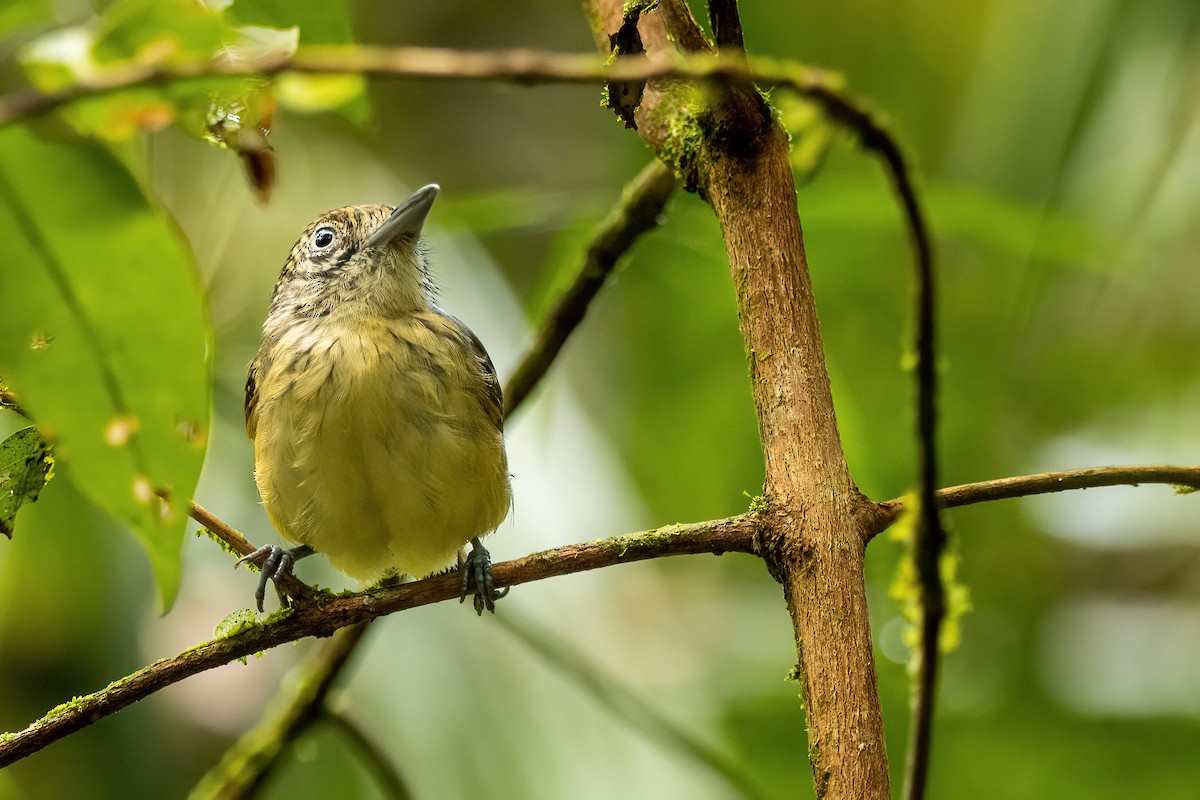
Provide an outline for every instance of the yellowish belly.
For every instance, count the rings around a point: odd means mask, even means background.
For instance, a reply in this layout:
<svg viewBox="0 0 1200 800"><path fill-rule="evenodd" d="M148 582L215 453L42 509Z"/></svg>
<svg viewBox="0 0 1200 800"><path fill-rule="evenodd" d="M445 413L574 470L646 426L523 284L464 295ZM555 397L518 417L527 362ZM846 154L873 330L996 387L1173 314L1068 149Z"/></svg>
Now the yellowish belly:
<svg viewBox="0 0 1200 800"><path fill-rule="evenodd" d="M280 388L259 398L255 439L256 478L269 518L285 537L323 553L344 573L367 582L392 574L422 577L452 565L460 546L493 530L508 512L510 493L502 436L466 388L468 376L454 373L452 358L439 369L411 356L411 348L391 333L368 327L357 331L323 332L315 341L332 342L324 353L314 348L305 369L274 363L260 385ZM305 341L296 342L297 349L311 345Z"/></svg>

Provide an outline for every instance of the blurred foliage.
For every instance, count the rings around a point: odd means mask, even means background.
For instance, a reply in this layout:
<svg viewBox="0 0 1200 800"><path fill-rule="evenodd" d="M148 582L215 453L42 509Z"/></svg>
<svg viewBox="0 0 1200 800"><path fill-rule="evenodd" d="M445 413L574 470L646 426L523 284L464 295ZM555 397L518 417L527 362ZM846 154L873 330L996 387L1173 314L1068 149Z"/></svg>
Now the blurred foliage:
<svg viewBox="0 0 1200 800"><path fill-rule="evenodd" d="M14 0L0 9L0 36L7 36L42 22L50 17L50 5L48 0Z"/></svg>
<svg viewBox="0 0 1200 800"><path fill-rule="evenodd" d="M205 80L106 95L0 131L0 228L10 251L0 272L0 369L55 447L57 478L19 516L16 537L0 541L0 728L19 729L54 705L209 636L217 621L249 604L252 587L207 540L186 546L180 602L160 619L148 569L120 527L132 528L151 556L164 598L172 595L186 499L211 441L197 497L256 540L272 535L256 499L241 418L241 385L277 271L302 224L330 206L395 200L405 185L443 184L431 242L448 309L466 309L503 373L526 343L521 317L534 320L573 271L590 230L648 154L598 103L599 89L305 77ZM1200 344L1200 146L1200 9L1193 0L827 2L742 2L748 49L828 68L887 119L916 163L939 254L944 478L947 483L1108 462L1196 462L1194 354ZM959 649L945 658L931 797L1191 797L1199 778L1200 655L1193 635L1143 637L1156 608L1200 612L1195 497L1144 488L954 510L959 576L972 596ZM626 262L510 433L517 496L515 520L495 538L504 558L565 541L740 512L761 488L762 466L728 269L716 220L696 197L682 195ZM572 674L502 630L439 606L380 623L341 699L383 746L420 796L730 796L728 787L666 739L633 728ZM505 602L559 636L606 688L627 685L660 716L737 765L772 797L812 792L796 687L783 679L796 654L778 590L756 561L730 556L630 566L518 590ZM61 85L114 63L207 57L336 42L589 51L595 45L578 9L568 4L448 2L397 8L384 2L15 0L0 7L0 90ZM878 500L904 495L913 482L908 243L884 174L806 104L775 96L792 136L800 207L844 445L858 485ZM301 645L188 681L0 773L0 797L181 795L258 713ZM907 715L903 606L887 594L902 547L883 536L868 551L868 579L889 748L898 777ZM287 755L265 792L270 797L376 796L379 791L340 735L319 725ZM1135 614L1133 630L1100 613L1066 642L1054 620L1086 603ZM272 192L245 180L247 152L272 158ZM133 487L175 489L166 520ZM0 440L28 423L0 410Z"/></svg>

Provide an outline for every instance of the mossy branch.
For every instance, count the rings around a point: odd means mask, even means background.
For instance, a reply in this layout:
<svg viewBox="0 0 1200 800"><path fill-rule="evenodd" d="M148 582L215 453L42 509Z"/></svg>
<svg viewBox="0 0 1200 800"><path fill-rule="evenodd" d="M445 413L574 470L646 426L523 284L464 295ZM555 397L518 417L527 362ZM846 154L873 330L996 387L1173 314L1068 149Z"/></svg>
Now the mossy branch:
<svg viewBox="0 0 1200 800"><path fill-rule="evenodd" d="M339 629L399 611L459 597L459 577L455 574L444 574L410 584L356 593L317 596L293 609L279 612L224 638L215 639L148 666L96 692L60 705L20 732L0 734L0 768L36 752L58 740L187 677L307 636L328 637ZM737 552L756 553L755 535L759 524L755 514L750 513L708 522L677 525L544 551L493 566L498 586L506 586L671 555ZM937 492L940 503L947 508L1052 492L1117 485L1164 484L1200 491L1200 466L1147 466L1105 467L1005 478L945 488ZM903 512L903 502L895 500L880 505L888 512L879 520L881 532Z"/></svg>
<svg viewBox="0 0 1200 800"><path fill-rule="evenodd" d="M0 96L0 125L32 117L40 116L77 101L137 87L175 83L224 76L271 76L284 73L344 74L413 79L483 81L529 85L572 84L597 86L616 81L642 81L660 78L747 82L785 87L825 104L828 98L840 96L839 79L830 73L786 60L728 54L697 53L669 58L619 59L609 66L597 55L527 50L464 51L441 48L348 45L300 48L293 56L226 61L212 60L152 65L129 65L110 68L86 80L52 93L25 89Z"/></svg>
<svg viewBox="0 0 1200 800"><path fill-rule="evenodd" d="M356 593L316 595L290 609L280 611L261 621L249 620L233 634L206 642L168 659L154 663L94 693L64 703L20 732L0 734L0 767L4 767L159 690L201 672L309 636L328 637L339 629L407 609L459 597L461 580L455 572L396 587L374 589ZM495 565L493 571L498 586L508 586L615 565L665 556L702 553L753 552L756 523L751 515L743 515L723 520L672 526L544 551Z"/></svg>
<svg viewBox="0 0 1200 800"><path fill-rule="evenodd" d="M572 284L559 298L541 322L528 351L504 387L506 419L523 403L550 367L569 337L579 325L591 304L620 260L641 236L658 225L664 208L678 185L677 179L661 161L655 160L648 165L626 186L620 202L599 225L587 249L581 266Z"/></svg>

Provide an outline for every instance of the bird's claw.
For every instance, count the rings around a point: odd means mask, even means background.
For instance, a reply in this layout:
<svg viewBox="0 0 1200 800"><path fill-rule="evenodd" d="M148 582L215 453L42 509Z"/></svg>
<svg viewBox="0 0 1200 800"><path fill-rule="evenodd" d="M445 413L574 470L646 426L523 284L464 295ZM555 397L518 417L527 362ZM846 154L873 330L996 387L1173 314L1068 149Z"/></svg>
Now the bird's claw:
<svg viewBox="0 0 1200 800"><path fill-rule="evenodd" d="M293 551L273 545L265 545L240 559L234 564L235 568L244 563L256 564L260 570L259 581L255 593L258 612L263 612L267 581L274 581L281 606L286 607L291 605L291 598L280 586L280 581L288 576L293 576L293 568L297 556Z"/></svg>
<svg viewBox="0 0 1200 800"><path fill-rule="evenodd" d="M472 595L474 609L480 617L484 610L495 613L495 602L508 594L510 587L496 588L492 573L492 565L489 551L483 546L478 538L473 538L471 541L472 549L459 568L462 573L460 603L464 602L468 594Z"/></svg>

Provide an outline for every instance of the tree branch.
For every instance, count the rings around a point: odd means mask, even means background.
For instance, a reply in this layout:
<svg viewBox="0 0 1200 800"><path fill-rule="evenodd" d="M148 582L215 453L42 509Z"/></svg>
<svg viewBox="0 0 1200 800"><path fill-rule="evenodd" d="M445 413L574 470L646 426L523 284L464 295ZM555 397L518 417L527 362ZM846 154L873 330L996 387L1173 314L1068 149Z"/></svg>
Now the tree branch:
<svg viewBox="0 0 1200 800"><path fill-rule="evenodd" d="M0 735L0 767L4 767L163 688L198 673L307 636L328 637L339 629L410 608L459 597L461 580L454 572L399 586L338 595L323 594L272 615L264 621L251 620L235 634L203 643L174 657L154 663L94 693L60 705L22 731ZM495 565L493 571L498 586L508 586L615 565L665 556L702 553L755 552L756 519L749 514L716 521L673 526L545 551Z"/></svg>
<svg viewBox="0 0 1200 800"><path fill-rule="evenodd" d="M707 0L707 6L715 42L719 50L744 51L744 40L737 3L737 0Z"/></svg>
<svg viewBox="0 0 1200 800"><path fill-rule="evenodd" d="M1200 466L1156 465L1134 465L1097 467L1068 471L1052 472L997 479L945 488L937 493L943 508L952 508L984 502L1072 490L1122 485L1165 484L1185 488L1179 493L1188 493L1200 490Z"/></svg>
<svg viewBox="0 0 1200 800"><path fill-rule="evenodd" d="M240 556L247 556L254 552L257 548L247 540L237 531L225 523L210 512L197 504L192 503L189 509L189 516L211 533L232 552Z"/></svg>
<svg viewBox="0 0 1200 800"><path fill-rule="evenodd" d="M341 595L321 595L292 609L281 611L230 636L205 643L118 680L99 691L63 704L20 732L0 734L0 768L13 763L82 728L187 677L276 646L308 636L327 637L339 629L410 608L459 597L458 575L444 574L410 584ZM540 552L493 567L498 585L505 586L670 555L737 552L760 554L757 542L761 522L755 515L745 514L721 520L668 527ZM1005 478L945 488L937 495L946 508L1058 491L1128 484L1163 483L1200 491L1200 466L1154 466L1105 467ZM883 530L903 512L903 502L899 499L881 504L876 533Z"/></svg>
<svg viewBox="0 0 1200 800"><path fill-rule="evenodd" d="M1200 490L1200 466L1158 465L1132 465L1128 466L1104 466L1067 471L1051 472L995 479L943 488L936 493L940 508L953 508L982 503L1065 491L1125 485L1162 484L1174 486L1180 495ZM890 527L906 509L902 497L879 504L884 513L878 518L878 528L870 534L874 536Z"/></svg>
<svg viewBox="0 0 1200 800"><path fill-rule="evenodd" d="M778 83L733 67L723 78L730 91L708 91L711 81L681 80L682 74L649 80L635 120L638 133L712 206L721 227L732 275L763 453L765 480L761 505L759 547L770 572L782 585L796 639L797 673L807 711L808 743L796 751L809 757L818 798L888 797L889 778L865 588L863 549L878 509L857 490L847 467L838 432L799 217L786 135L749 82ZM660 14L642 14L638 31L653 64L701 63L698 57L676 60ZM618 30L625 16L620 0L585 0L587 18L600 33ZM727 63L735 65L743 59L738 52ZM764 62L751 59L756 70Z"/></svg>
<svg viewBox="0 0 1200 800"><path fill-rule="evenodd" d="M210 61L111 68L91 79L56 92L20 91L0 96L0 126L23 118L43 115L72 102L135 87L225 76L270 76L283 73L353 73L367 76L441 80L466 80L516 83L525 85L554 84L600 85L611 81L640 81L665 78L749 81L787 87L821 102L838 92L827 73L788 61L756 57L748 61L743 54L711 54L700 52L685 57L659 57L648 59L619 59L610 66L594 55L525 50L467 51L440 48L349 46L302 47L294 56L228 61Z"/></svg>
<svg viewBox="0 0 1200 800"><path fill-rule="evenodd" d="M875 134L872 141L887 165L907 220L915 264L915 329L918 466L918 492L920 514L912 549L920 600L921 619L916 653L912 713L903 793L906 800L922 800L925 794L930 756L940 650L939 642L945 611L945 594L941 573L941 562L946 540L936 495L938 483L936 331L936 290L931 239L907 165L896 140L884 132ZM867 122L875 122L866 114Z"/></svg>
<svg viewBox="0 0 1200 800"><path fill-rule="evenodd" d="M660 0L656 11L671 39L681 50L691 53L713 53L714 49L696 20L685 0Z"/></svg>
<svg viewBox="0 0 1200 800"><path fill-rule="evenodd" d="M581 267L572 285L562 294L542 321L531 345L505 387L505 413L507 419L529 395L547 371L570 335L581 322L592 302L621 258L641 235L658 225L662 211L679 183L668 167L655 159L625 188L619 205L613 208L594 234Z"/></svg>
<svg viewBox="0 0 1200 800"><path fill-rule="evenodd" d="M240 556L246 556L256 551L256 547L247 540L238 532L204 508L193 502L189 505L188 515L205 528L228 549ZM287 597L302 599L311 596L313 589L293 575L287 574L275 582L277 586ZM255 570L259 569L258 565L250 564L249 568Z"/></svg>

